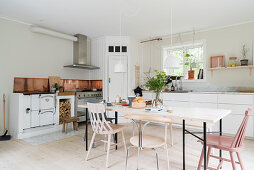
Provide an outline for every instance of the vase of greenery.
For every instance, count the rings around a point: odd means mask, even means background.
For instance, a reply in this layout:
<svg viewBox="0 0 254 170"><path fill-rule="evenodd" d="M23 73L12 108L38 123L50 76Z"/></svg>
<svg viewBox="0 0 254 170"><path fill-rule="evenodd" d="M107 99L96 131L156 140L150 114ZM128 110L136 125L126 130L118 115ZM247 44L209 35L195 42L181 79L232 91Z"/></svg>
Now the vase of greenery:
<svg viewBox="0 0 254 170"><path fill-rule="evenodd" d="M193 54L190 54L186 53L185 58L185 65L188 66L189 66L190 70L188 72L188 79L194 79L195 71L193 69L195 65L195 63L192 58L193 58Z"/></svg>
<svg viewBox="0 0 254 170"><path fill-rule="evenodd" d="M242 60L240 60L241 64L241 66L247 66L248 64L248 59L246 59L248 51L248 50L244 44L241 51L242 55Z"/></svg>
<svg viewBox="0 0 254 170"><path fill-rule="evenodd" d="M155 76L150 77L146 78L148 79L146 83L145 82L145 87L147 87L150 91L154 91L155 93L155 99L153 100L153 104L156 106L160 104L163 104L163 102L161 98L160 97L161 92L164 87L168 87L167 82L168 82L168 78L165 72L163 71L154 70L156 74L155 75Z"/></svg>

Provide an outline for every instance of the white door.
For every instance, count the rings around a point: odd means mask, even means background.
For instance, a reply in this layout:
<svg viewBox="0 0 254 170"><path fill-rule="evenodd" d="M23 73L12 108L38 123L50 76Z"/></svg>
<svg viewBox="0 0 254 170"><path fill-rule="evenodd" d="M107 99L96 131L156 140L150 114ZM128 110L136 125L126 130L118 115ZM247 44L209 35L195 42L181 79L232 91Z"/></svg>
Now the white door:
<svg viewBox="0 0 254 170"><path fill-rule="evenodd" d="M39 125L41 126L48 125L52 125L54 122L54 110L42 110L39 115Z"/></svg>
<svg viewBox="0 0 254 170"><path fill-rule="evenodd" d="M128 57L125 55L111 55L113 56L109 56L108 61L109 61L108 66L108 71L109 75L108 80L108 100L111 102L113 102L117 96L127 99L127 95L128 81L127 76L128 78ZM125 72L115 72L115 65L120 63L123 65Z"/></svg>

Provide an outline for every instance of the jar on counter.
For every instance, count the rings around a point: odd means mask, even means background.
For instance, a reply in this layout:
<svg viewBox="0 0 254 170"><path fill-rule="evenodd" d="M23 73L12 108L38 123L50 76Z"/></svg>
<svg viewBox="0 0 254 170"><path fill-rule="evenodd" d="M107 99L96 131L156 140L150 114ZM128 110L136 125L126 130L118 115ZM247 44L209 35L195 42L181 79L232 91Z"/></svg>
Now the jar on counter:
<svg viewBox="0 0 254 170"><path fill-rule="evenodd" d="M237 65L237 57L229 57L229 66L227 67L236 67Z"/></svg>

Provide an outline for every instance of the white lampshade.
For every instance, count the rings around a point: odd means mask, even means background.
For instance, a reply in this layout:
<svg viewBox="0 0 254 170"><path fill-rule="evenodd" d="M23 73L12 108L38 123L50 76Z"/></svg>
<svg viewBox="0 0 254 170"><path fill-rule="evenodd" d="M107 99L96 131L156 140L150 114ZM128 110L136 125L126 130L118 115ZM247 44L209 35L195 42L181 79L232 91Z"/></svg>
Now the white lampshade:
<svg viewBox="0 0 254 170"><path fill-rule="evenodd" d="M168 55L164 63L164 68L171 69L178 69L180 67L178 58L174 55L172 53Z"/></svg>
<svg viewBox="0 0 254 170"><path fill-rule="evenodd" d="M126 72L126 70L124 64L120 63L117 63L114 67L114 72L117 73L121 73Z"/></svg>

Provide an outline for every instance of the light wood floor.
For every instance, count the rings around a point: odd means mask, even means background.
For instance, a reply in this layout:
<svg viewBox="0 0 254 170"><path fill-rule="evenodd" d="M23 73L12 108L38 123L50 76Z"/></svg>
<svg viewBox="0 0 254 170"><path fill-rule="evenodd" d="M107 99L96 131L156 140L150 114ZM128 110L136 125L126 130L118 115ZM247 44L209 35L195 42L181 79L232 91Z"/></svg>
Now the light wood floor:
<svg viewBox="0 0 254 170"><path fill-rule="evenodd" d="M72 170L81 169L86 170L93 169L100 170L105 169L105 162L106 152L104 152L103 145L102 143L97 143L96 148L92 149L89 161L85 161L85 157L86 153L83 139L83 135L78 135L56 141L35 146L27 143L22 140L0 141L0 169L3 170L7 169L10 170ZM181 129L174 129L174 134L175 142L174 146L169 147L169 153L171 170L182 170L182 133ZM201 144L196 142L197 140L191 136L187 136L187 142L186 146L187 150L186 161L187 165L186 170L194 170L197 166L201 149ZM119 143L119 150L112 149L110 155L110 169L115 170L120 170L124 169L125 163L125 155L123 147ZM245 167L246 170L250 170L254 169L254 141L250 140L245 140L245 150L242 151L242 155ZM141 153L140 167L145 170L156 169L155 154L152 150L143 150ZM150 125L145 128L145 133L163 137L163 127L152 125ZM130 152L128 169L132 170L136 169L136 150L132 149ZM166 169L166 159L165 152L162 148L159 152L159 161L160 169ZM125 131L125 135L127 139L127 145L129 145L129 140L128 140L132 133L132 125L128 125ZM230 163L225 163L224 169L232 169ZM218 162L212 160L211 165Z"/></svg>

